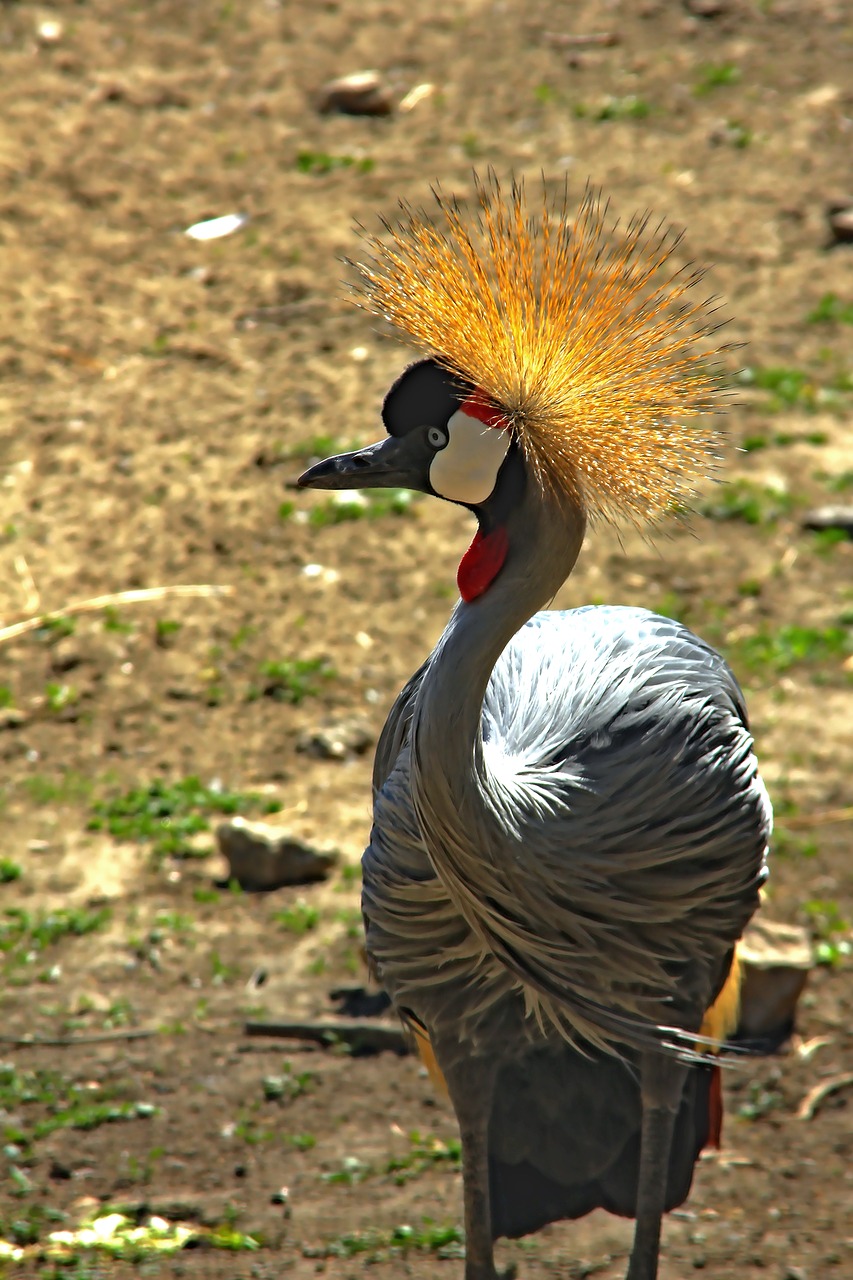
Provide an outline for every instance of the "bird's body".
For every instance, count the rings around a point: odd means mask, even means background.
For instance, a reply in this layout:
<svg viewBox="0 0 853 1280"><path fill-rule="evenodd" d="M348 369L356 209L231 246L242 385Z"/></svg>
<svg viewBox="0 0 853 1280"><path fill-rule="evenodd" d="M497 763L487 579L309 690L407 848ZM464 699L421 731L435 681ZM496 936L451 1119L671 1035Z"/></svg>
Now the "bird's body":
<svg viewBox="0 0 853 1280"><path fill-rule="evenodd" d="M641 225L629 227L627 249L604 251L601 222L587 203L575 228L543 218L537 243L517 190L508 209L481 188L482 257L453 207L442 204L450 239L415 217L379 264L361 268L370 302L441 355L408 368L387 395L382 414L390 436L380 444L317 464L300 483L326 488L405 484L463 504L478 515L478 534L459 566L460 601L432 654L403 690L384 727L374 771L374 824L364 863L363 903L368 955L400 1012L443 1077L460 1124L465 1178L466 1280L493 1280L492 1241L600 1207L638 1218L628 1280L654 1280L662 1214L686 1197L698 1153L719 1127L718 1082L701 1037L729 1031L735 945L758 902L770 828L770 807L757 770L741 691L721 657L680 624L638 609L598 607L541 613L574 567L590 513L617 504L636 514L667 505L696 464L696 441L674 427L669 414L704 407L707 376L688 355L678 327L692 315L678 273L662 285L649 284L667 257L659 238L644 245Z"/></svg>
<svg viewBox="0 0 853 1280"><path fill-rule="evenodd" d="M430 658L399 696L385 727L375 762L374 828L363 862L367 947L397 1008L443 1046L443 1066L457 1064L475 1080L497 1058L501 1064L490 1117L493 1234L522 1235L555 1218L578 1217L596 1206L632 1216L636 1202L640 1117L637 1049L645 1042L640 1022L634 1048L630 1024L621 1035L620 1057L569 1044L547 1017L530 1017L531 1005L564 1014L580 991L603 1010L603 1034L615 1035L607 1012L636 1017L644 990L642 971L653 954L676 977L672 1005L659 1004L657 1020L685 1026L715 1000L731 966L731 937L713 917L703 918L709 880L720 877L720 898L739 902L741 928L752 911L769 829L769 806L756 766L741 693L728 667L713 650L678 623L637 608L591 607L538 613L510 639L491 673L482 704L482 786L500 842L491 829L481 833L484 862L499 843L524 850L521 880L505 877L518 915L552 924L568 914L577 934L560 976L566 996L530 986L483 944L454 903L426 850L412 796L411 727L422 685L433 677ZM712 1066L694 1065L684 1085L668 1208L685 1199L699 1150L713 1139ZM585 1003L578 1011L583 1020L595 1015ZM444 816L454 822L452 799Z"/></svg>

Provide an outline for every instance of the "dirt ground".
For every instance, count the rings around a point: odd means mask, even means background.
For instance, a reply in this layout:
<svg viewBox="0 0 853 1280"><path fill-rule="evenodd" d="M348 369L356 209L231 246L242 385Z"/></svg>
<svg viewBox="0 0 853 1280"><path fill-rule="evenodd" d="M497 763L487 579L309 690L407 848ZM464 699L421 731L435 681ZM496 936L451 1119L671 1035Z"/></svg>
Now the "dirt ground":
<svg viewBox="0 0 853 1280"><path fill-rule="evenodd" d="M371 751L329 761L297 749L306 732L356 719L374 742L395 694L441 632L454 596L455 564L472 531L466 512L427 501L346 520L323 496L295 495L284 487L319 452L377 438L380 397L409 355L347 303L340 257L355 250L354 222L393 216L397 198L425 201L431 181L465 193L472 166L604 188L623 215L647 207L687 229L691 256L713 266L712 287L726 298L745 374L730 419L729 489L711 492L688 529L667 530L652 544L597 529L558 603L636 602L679 615L726 652L747 690L759 752L780 820L768 912L809 928L824 960L802 1001L795 1046L728 1075L726 1147L701 1163L690 1200L666 1225L661 1276L812 1280L853 1275L853 1088L842 1083L804 1120L797 1113L808 1091L853 1070L851 775L850 705L853 543L803 528L804 512L853 492L853 245L829 247L825 205L853 189L853 18L844 2L582 3L458 0L199 3L81 1L54 6L0 3L0 616L5 624L106 593L204 583L230 593L119 604L50 623L0 645L0 938L2 970L0 1237L28 1249L2 1276L309 1277L458 1277L460 1186L453 1117L410 1057L359 1057L244 1035L246 1017L328 1016L330 989L360 980L357 864L368 829ZM272 806L294 834L341 851L342 865L325 884L255 896L227 889L209 828L171 852L131 823L123 839L107 829L121 799L181 796L197 777L204 825L231 791L244 811ZM520 1277L622 1276L630 1224L598 1215L499 1250ZM79 1247L51 1260L47 1239L105 1205L202 1225L201 1247L120 1262ZM396 105L418 85L432 86L383 118L319 113L315 94L329 77L373 66L383 72ZM250 220L230 237L199 243L183 234L192 223L233 212ZM153 1033L137 1040L86 1040L126 1029Z"/></svg>

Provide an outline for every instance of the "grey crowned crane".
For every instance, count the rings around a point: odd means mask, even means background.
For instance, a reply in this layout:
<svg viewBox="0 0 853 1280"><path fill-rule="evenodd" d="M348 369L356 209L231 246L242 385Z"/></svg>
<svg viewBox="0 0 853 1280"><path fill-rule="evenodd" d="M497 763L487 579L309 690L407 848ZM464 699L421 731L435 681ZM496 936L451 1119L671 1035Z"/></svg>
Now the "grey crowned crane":
<svg viewBox="0 0 853 1280"><path fill-rule="evenodd" d="M677 237L639 217L620 232L590 191L572 218L565 194L532 212L521 186L504 195L494 177L477 184L473 217L439 193L433 216L405 207L356 264L361 305L392 323L423 352L389 389L382 412L387 437L372 446L320 462L298 480L307 489L406 486L469 508L479 527L457 571L460 599L436 647L399 695L381 735L374 769L374 823L363 861L363 904L368 956L434 1072L442 1077L459 1121L463 1153L466 1280L494 1280L493 1242L601 1208L637 1219L627 1280L652 1280L657 1274L662 1214L686 1199L700 1150L718 1136L722 1106L714 1047L736 1020L739 978L735 947L759 900L772 819L737 682L720 655L679 623L638 608L601 606L551 612L547 606L572 570L591 517L623 514L640 525L685 501L714 458L716 434L695 420L712 408L719 383L715 311L695 290L701 274L672 264Z"/></svg>

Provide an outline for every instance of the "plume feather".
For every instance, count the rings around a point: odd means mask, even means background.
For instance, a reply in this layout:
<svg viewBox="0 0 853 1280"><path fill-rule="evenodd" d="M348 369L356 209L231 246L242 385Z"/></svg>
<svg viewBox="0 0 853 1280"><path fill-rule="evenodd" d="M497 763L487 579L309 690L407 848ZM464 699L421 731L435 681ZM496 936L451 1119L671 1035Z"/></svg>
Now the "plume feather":
<svg viewBox="0 0 853 1280"><path fill-rule="evenodd" d="M456 199L434 189L435 208L430 215L403 203L397 223L383 222L385 235L362 234L369 253L355 264L357 302L373 314L383 317L446 368L471 383L504 413L540 483L570 494L591 514L624 515L639 523L685 500L699 479L711 470L720 432L690 420L709 412L720 389L718 322L714 301L696 293L703 273L674 259L682 238L665 225L639 214L622 231L598 193L588 187L574 212L566 189L551 203L544 189L541 203L532 214L522 183L513 182L507 199L493 173L484 181L475 176L475 212L467 215Z"/></svg>

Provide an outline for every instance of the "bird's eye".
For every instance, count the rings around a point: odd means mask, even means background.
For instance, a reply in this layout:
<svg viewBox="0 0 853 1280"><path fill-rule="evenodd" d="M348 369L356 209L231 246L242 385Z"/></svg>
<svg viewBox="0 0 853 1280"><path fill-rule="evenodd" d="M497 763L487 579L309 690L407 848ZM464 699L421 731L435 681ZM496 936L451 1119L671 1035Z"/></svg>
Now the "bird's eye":
<svg viewBox="0 0 853 1280"><path fill-rule="evenodd" d="M427 434L427 440L430 446L436 450L444 448L448 442L448 435L446 431L439 427L433 426L428 429Z"/></svg>

